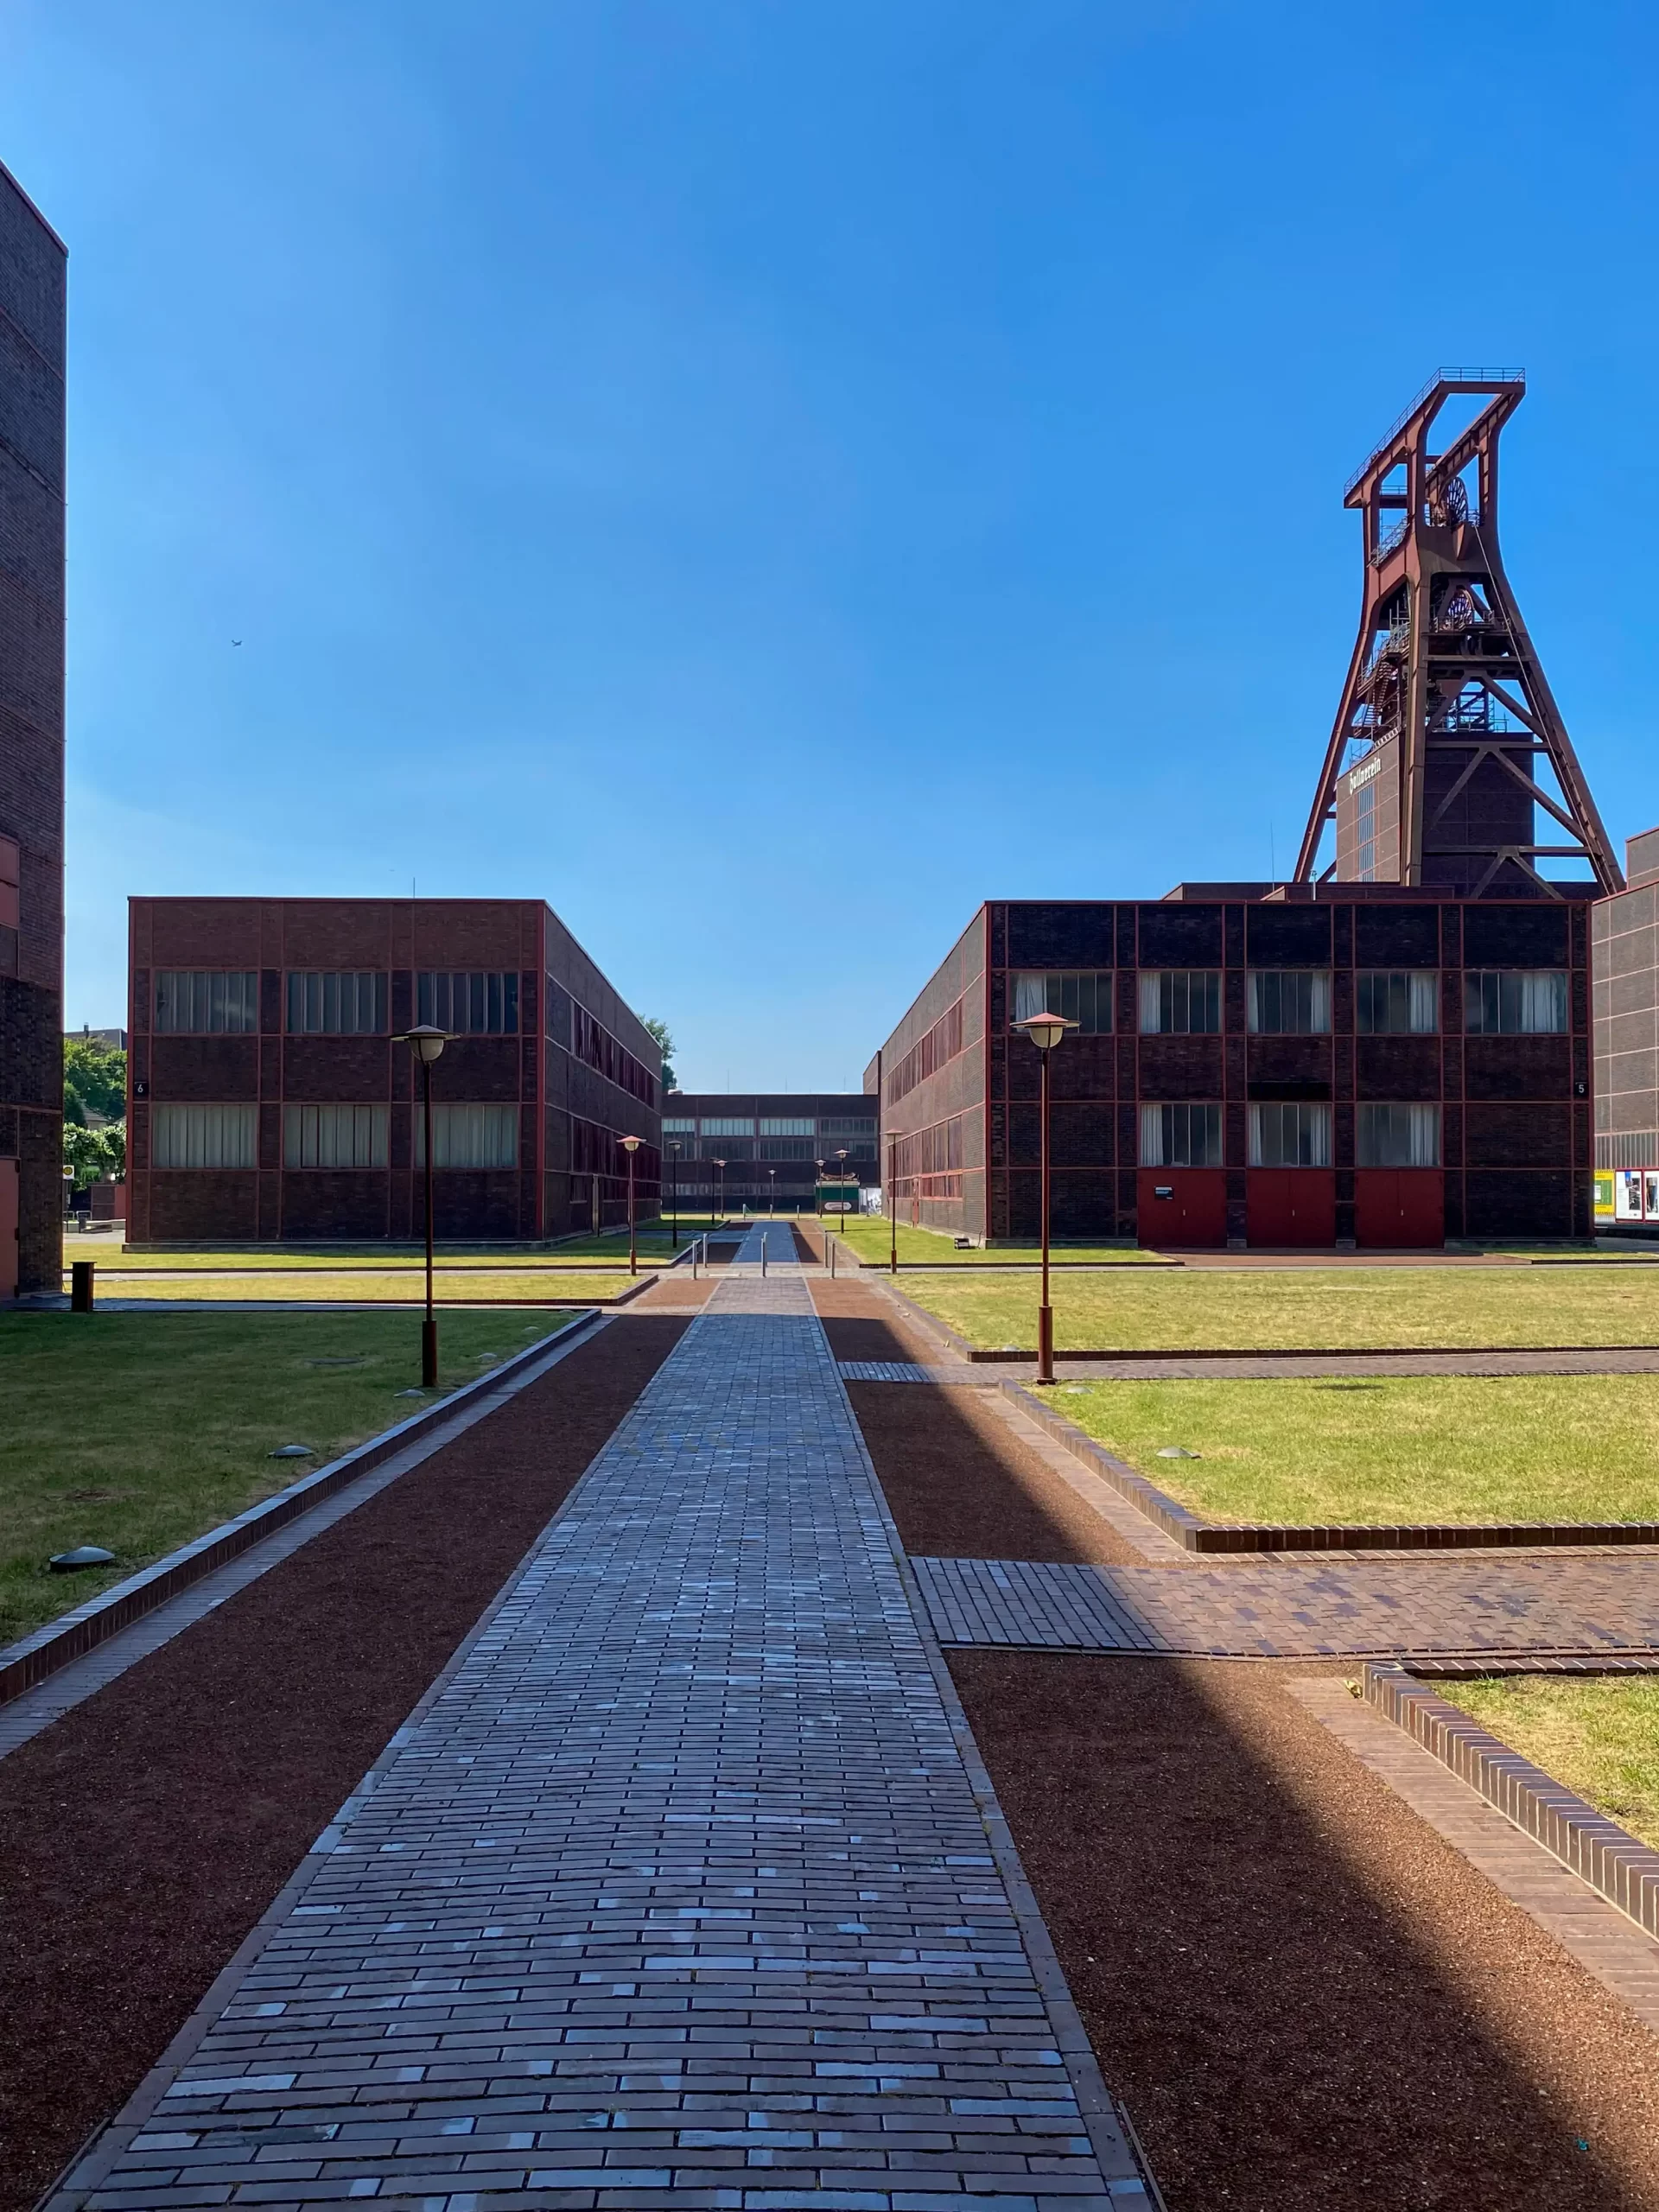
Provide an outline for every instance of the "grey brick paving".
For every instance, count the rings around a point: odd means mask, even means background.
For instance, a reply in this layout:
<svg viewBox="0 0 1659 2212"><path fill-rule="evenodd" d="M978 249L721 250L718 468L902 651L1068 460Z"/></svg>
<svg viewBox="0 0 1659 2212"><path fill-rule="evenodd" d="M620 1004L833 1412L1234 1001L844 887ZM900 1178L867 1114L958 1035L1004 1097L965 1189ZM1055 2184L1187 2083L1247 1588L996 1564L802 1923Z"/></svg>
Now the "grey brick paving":
<svg viewBox="0 0 1659 2212"><path fill-rule="evenodd" d="M899 1361L842 1361L838 1369L843 1379L852 1381L962 1384L970 1387L996 1388L1001 1378L963 1362L956 1366L933 1366Z"/></svg>
<svg viewBox="0 0 1659 2212"><path fill-rule="evenodd" d="M104 2212L215 2205L308 2206L361 2197L443 2212L532 2207L734 2207L736 2212L1091 2212L1147 2204L942 1675L911 1610L892 1532L820 1326L775 1236L770 1281L758 1281L759 1230L481 1629L355 1794L173 2052L50 2202Z"/></svg>
<svg viewBox="0 0 1659 2212"><path fill-rule="evenodd" d="M1425 1557L1283 1558L1181 1568L1077 1565L957 1558L912 1560L912 1573L940 1643L1245 1657L1544 1656L1659 1656L1659 1556L1645 1548L1613 1557L1581 1551Z"/></svg>

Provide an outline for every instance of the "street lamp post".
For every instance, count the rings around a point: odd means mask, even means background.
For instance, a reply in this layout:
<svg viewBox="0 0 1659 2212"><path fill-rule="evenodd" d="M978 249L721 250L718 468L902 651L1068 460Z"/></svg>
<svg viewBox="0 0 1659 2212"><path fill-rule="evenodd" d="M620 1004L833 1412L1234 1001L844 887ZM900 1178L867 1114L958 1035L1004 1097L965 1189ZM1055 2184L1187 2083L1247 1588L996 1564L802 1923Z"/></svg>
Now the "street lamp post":
<svg viewBox="0 0 1659 2212"><path fill-rule="evenodd" d="M822 1184L825 1162L821 1159L815 1159L815 1215L821 1219L823 1211L822 1193Z"/></svg>
<svg viewBox="0 0 1659 2212"><path fill-rule="evenodd" d="M1050 1301L1050 1057L1068 1030L1079 1025L1057 1014L1042 1012L1018 1021L1013 1026L1026 1034L1039 1051L1040 1065L1040 1185L1041 1300L1039 1310L1038 1383L1051 1384L1054 1382L1052 1305Z"/></svg>
<svg viewBox="0 0 1659 2212"><path fill-rule="evenodd" d="M623 1136L620 1141L627 1156L627 1212L629 1239L629 1272L631 1276L637 1275L637 1250L635 1193L635 1156L643 1141L637 1136Z"/></svg>
<svg viewBox="0 0 1659 2212"><path fill-rule="evenodd" d="M895 1129L889 1132L889 1170L887 1178L890 1229L890 1274L896 1276L898 1271L897 1251L897 1182L896 1166L897 1145L906 1133Z"/></svg>
<svg viewBox="0 0 1659 2212"><path fill-rule="evenodd" d="M718 1172L718 1192L715 1217L716 1226L723 1216L723 1177L726 1162L724 1159L716 1159L711 1163Z"/></svg>
<svg viewBox="0 0 1659 2212"><path fill-rule="evenodd" d="M771 1218L775 1216L775 1195L776 1167L768 1169L769 1188L768 1215Z"/></svg>
<svg viewBox="0 0 1659 2212"><path fill-rule="evenodd" d="M423 1128L424 1162L425 1300L422 1355L422 1387L435 1389L438 1380L438 1354L434 1294L434 1156L431 1084L432 1069L449 1039L448 1034L432 1024L414 1026L400 1040L409 1043L423 1071Z"/></svg>
<svg viewBox="0 0 1659 2212"><path fill-rule="evenodd" d="M679 1142L672 1142L666 1147L670 1156L670 1179L671 1252L677 1252L677 1162L681 1147Z"/></svg>

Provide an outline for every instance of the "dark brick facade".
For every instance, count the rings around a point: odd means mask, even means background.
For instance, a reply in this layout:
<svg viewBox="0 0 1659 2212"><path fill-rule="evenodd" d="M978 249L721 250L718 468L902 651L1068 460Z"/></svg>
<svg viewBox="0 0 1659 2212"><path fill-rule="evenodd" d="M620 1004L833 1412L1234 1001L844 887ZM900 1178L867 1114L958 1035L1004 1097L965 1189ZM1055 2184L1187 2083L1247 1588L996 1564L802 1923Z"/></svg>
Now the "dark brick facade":
<svg viewBox="0 0 1659 2212"><path fill-rule="evenodd" d="M434 1104L475 1104L516 1111L516 1166L438 1168L435 1176L435 1230L442 1240L505 1243L549 1239L626 1218L626 1167L620 1137L638 1135L636 1205L643 1216L658 1210L661 1103L660 1053L643 1026L549 908L539 901L135 899L130 902L129 1234L136 1243L410 1241L423 1234L424 1177L416 1160L420 1084L409 1047L393 1039L417 1019L416 978L423 971L489 973L517 982L516 1017L510 1032L457 1035L434 1070ZM245 1167L158 1166L152 1154L153 1116L163 1105L247 1105L255 1111L253 1158ZM156 1033L157 977L175 971L257 976L257 1029L245 1034ZM384 976L387 1020L377 1034L292 1033L288 1027L287 976L295 972ZM374 1107L385 1116L384 1164L296 1166L288 1155L286 1109L308 1105Z"/></svg>
<svg viewBox="0 0 1659 2212"><path fill-rule="evenodd" d="M814 1205L818 1185L818 1160L825 1162L826 1204L857 1203L852 1190L878 1185L875 1100L861 1093L690 1094L671 1092L664 1108L664 1147L678 1147L671 1162L677 1194L686 1206L708 1206L721 1197L732 1211L776 1205L779 1210L807 1211ZM712 1165L718 1157L728 1163L722 1172ZM848 1157L838 1164L835 1154L844 1148Z"/></svg>
<svg viewBox="0 0 1659 2212"><path fill-rule="evenodd" d="M18 1232L16 1254L0 1253L0 1297L11 1288L56 1291L60 1283L64 734L63 731L65 367L66 251L8 173L0 167L0 835L6 864L0 867L0 1173L16 1184ZM10 1218L10 1196L0 1205L0 1222Z"/></svg>
<svg viewBox="0 0 1659 2212"><path fill-rule="evenodd" d="M903 1131L896 1181L901 1211L928 1225L995 1239L1031 1237L1039 1228L1039 1057L1013 1029L1013 974L1057 969L1095 976L1111 1028L1070 1034L1052 1059L1052 1230L1061 1238L1108 1237L1194 1244L1437 1243L1449 1239L1586 1238L1592 1231L1592 1144L1588 892L1556 900L1467 902L1441 893L1332 883L1313 888L1185 885L1160 902L999 902L985 905L866 1073L867 1090L882 1094L884 1167L890 1133ZM1563 971L1569 1025L1565 1034L1467 1034L1465 969ZM1212 1168L1147 1169L1141 1165L1141 1107L1185 1101L1218 1109L1224 1156ZM1329 972L1330 1031L1316 1034L1250 1034L1247 981L1251 969ZM1439 1033L1357 1033L1357 978L1363 970L1415 970L1439 973ZM1145 969L1220 971L1218 1031L1140 1034L1138 977ZM1382 1103L1439 1109L1439 1166L1397 1170L1358 1166L1360 1109ZM1250 1108L1296 1103L1329 1107L1329 1165L1283 1168L1249 1166ZM961 1050L916 1081L915 1046L959 1006Z"/></svg>

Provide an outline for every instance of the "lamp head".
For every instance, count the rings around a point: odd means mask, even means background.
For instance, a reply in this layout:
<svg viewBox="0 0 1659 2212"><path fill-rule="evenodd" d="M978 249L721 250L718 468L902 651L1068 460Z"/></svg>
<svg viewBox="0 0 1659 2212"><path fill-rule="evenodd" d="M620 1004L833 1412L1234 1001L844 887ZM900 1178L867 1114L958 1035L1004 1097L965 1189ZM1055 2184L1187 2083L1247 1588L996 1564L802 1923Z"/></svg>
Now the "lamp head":
<svg viewBox="0 0 1659 2212"><path fill-rule="evenodd" d="M631 1155L639 1149L643 1141L639 1136L623 1136L620 1140L622 1147Z"/></svg>
<svg viewBox="0 0 1659 2212"><path fill-rule="evenodd" d="M416 1026L404 1034L401 1040L409 1043L417 1059L426 1065L431 1065L438 1060L449 1038L448 1034L434 1025L423 1024Z"/></svg>
<svg viewBox="0 0 1659 2212"><path fill-rule="evenodd" d="M1054 1013L1046 1011L1025 1018L1013 1026L1028 1036L1039 1051L1046 1053L1058 1046L1067 1032L1078 1027L1077 1022Z"/></svg>

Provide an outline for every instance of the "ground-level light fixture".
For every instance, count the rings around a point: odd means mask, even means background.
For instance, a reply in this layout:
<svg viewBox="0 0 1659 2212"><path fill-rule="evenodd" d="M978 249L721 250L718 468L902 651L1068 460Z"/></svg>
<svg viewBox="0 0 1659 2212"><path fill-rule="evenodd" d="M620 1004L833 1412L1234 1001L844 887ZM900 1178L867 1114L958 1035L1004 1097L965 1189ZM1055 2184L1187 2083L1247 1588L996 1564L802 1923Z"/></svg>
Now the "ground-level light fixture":
<svg viewBox="0 0 1659 2212"><path fill-rule="evenodd" d="M422 1369L423 1388L435 1389L438 1378L438 1355L434 1293L434 1153L432 1122L431 1071L450 1039L449 1034L432 1024L419 1024L393 1040L407 1042L422 1069L424 1159L425 1311L423 1330Z"/></svg>
<svg viewBox="0 0 1659 2212"><path fill-rule="evenodd" d="M1040 1065L1040 1174L1039 1205L1041 1254L1041 1289L1039 1312L1037 1382L1042 1385L1054 1382L1052 1305L1050 1301L1050 1221L1051 1202L1050 1129L1050 1057L1069 1031L1080 1026L1074 1020L1046 1009L1015 1021L1013 1027L1027 1035L1039 1052Z"/></svg>

